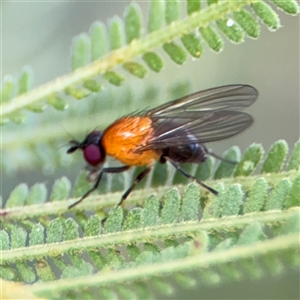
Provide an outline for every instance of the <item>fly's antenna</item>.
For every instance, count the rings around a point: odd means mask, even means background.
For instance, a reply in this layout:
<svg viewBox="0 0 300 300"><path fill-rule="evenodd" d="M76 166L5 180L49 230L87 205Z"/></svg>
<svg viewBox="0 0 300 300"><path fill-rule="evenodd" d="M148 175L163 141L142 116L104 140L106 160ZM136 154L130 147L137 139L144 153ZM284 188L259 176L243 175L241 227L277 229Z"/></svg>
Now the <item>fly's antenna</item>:
<svg viewBox="0 0 300 300"><path fill-rule="evenodd" d="M74 146L72 146L67 150L67 154L73 153L75 151L79 148L80 148L81 143L76 140L72 140L68 143L72 145Z"/></svg>

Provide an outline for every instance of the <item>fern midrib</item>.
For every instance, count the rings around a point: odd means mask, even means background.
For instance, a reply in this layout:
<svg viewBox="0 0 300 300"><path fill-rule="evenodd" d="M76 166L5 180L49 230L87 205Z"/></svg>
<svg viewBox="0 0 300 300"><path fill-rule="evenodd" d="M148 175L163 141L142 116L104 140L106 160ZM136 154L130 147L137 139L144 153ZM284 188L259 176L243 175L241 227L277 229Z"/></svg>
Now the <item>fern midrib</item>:
<svg viewBox="0 0 300 300"><path fill-rule="evenodd" d="M255 222L264 223L277 222L281 222L295 215L299 215L300 209L295 207L284 211L271 211L252 213L239 216L224 217L215 219L208 219L200 222L194 221L148 227L140 229L109 234L104 234L97 236L80 238L73 240L54 243L44 244L2 251L0 253L2 259L2 263L13 262L17 260L32 259L55 254L56 255L62 254L71 251L83 251L95 249L97 247L104 247L126 245L134 243L156 240L163 240L169 237L174 237L187 236L195 232L212 230L225 232L225 231L244 227Z"/></svg>
<svg viewBox="0 0 300 300"><path fill-rule="evenodd" d="M177 21L138 40L135 40L130 44L114 51L105 58L78 69L66 75L59 77L52 81L42 85L25 94L16 97L10 101L1 105L0 116L5 116L47 97L52 94L60 92L68 87L110 70L116 66L131 60L136 57L159 46L185 34L199 27L205 27L211 22L221 18L230 12L239 10L244 6L258 1L256 0L234 0L236 1L221 2L216 5L211 5L206 8L187 17L183 20Z"/></svg>
<svg viewBox="0 0 300 300"><path fill-rule="evenodd" d="M67 279L63 279L46 283L37 283L32 286L33 291L37 293L51 290L56 292L68 289L80 289L99 285L120 283L125 281L136 280L153 276L173 274L179 271L192 270L224 263L231 261L232 262L237 260L251 258L254 256L269 255L274 252L278 252L299 247L298 234L289 234L289 235L277 237L271 240L255 243L251 245L237 246L228 250L209 253L203 253L185 258L166 262L162 262L149 265L145 265L123 270L107 270L94 275L76 278Z"/></svg>
<svg viewBox="0 0 300 300"><path fill-rule="evenodd" d="M16 207L0 209L0 214L3 221L23 219L43 216L43 217L65 213L69 205L73 203L77 199L71 198L67 200L47 202L43 204L27 205ZM295 179L299 172L298 170L283 171L285 172L261 174L249 176L231 177L214 180L208 180L204 182L210 186L214 186L221 182L228 186L234 183L238 183L241 184L244 190L250 190L255 181L259 178L263 177L269 184L274 186L279 183L282 179L287 178L291 181ZM79 205L74 207L71 212L80 212L83 210L92 211L114 207L119 201L123 193L124 192L116 192L114 193L110 193L99 195L94 195L87 198ZM142 204L147 196L153 193L157 194L159 198L166 194L172 187L170 186L159 186L161 187L147 188L139 190L134 190L126 201L125 205L133 205ZM199 186L201 196L209 200L215 197ZM183 192L185 185L172 186L178 188L180 193Z"/></svg>

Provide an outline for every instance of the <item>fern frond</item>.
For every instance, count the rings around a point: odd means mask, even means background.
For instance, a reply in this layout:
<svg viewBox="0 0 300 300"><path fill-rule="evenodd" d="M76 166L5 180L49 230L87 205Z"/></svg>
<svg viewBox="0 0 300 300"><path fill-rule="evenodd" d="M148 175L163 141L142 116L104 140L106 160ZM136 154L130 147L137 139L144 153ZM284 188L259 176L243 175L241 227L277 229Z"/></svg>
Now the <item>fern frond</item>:
<svg viewBox="0 0 300 300"><path fill-rule="evenodd" d="M300 140L291 151L285 140L279 140L267 151L259 144L251 144L243 154L237 146L224 151L224 159L239 161L236 165L218 162L211 156L202 165L186 164L184 169L220 192L218 198L185 178L168 165L157 164L144 182L131 194L122 207L115 207L124 191L141 169L135 168L125 173L105 178L98 191L70 211L66 208L91 187L84 171L80 172L73 187L68 177L58 178L49 191L44 183L36 183L31 187L24 183L15 187L7 199L0 199L5 205L0 211L0 272L2 291L5 298L68 299L153 299L174 293L178 287L192 288L198 285L220 285L227 282L236 282L245 279L256 280L268 276L277 276L299 267ZM93 122L103 128L122 114L120 103L127 105L127 112L154 105L153 100L165 98L156 87L151 87L138 97L132 90L123 88L107 89L108 86L122 86L132 77L142 80L151 72L161 72L168 60L180 66L190 57L201 58L205 47L219 53L224 47L224 37L234 44L242 43L247 36L256 39L260 34L262 22L271 32L280 28L280 20L274 8L278 8L293 16L299 13L299 6L295 0L265 2L260 0L209 1L187 0L185 4L180 1L155 0L150 2L148 17L143 16L138 3L131 3L125 11L124 18L113 17L107 26L97 21L85 32L73 39L71 58L71 73L33 89L33 71L26 66L16 78L6 76L1 87L1 125L12 121L18 124L25 122L29 113L42 113L48 105L58 110L67 110L71 98L89 100L76 103L76 109L71 108L63 113L67 116L64 125L48 110L40 124L19 130L11 123L0 144L2 154L1 167L9 173L37 166L47 172L52 172L59 166L71 165L77 158L67 156L61 146L69 138L61 127L67 127L71 135L85 135ZM176 97L188 94L189 84L178 85L171 90L162 91ZM81 118L86 113L90 118ZM118 90L121 95L113 95Z"/></svg>
<svg viewBox="0 0 300 300"><path fill-rule="evenodd" d="M240 246L233 249L212 254L194 256L176 261L166 262L161 262L157 259L157 263L152 265L138 266L129 270L107 271L107 272L76 279L61 279L59 282L39 283L32 287L33 291L39 295L50 295L55 292L63 295L70 290L80 291L84 287L85 289L95 287L104 286L112 284L127 284L135 292L135 283L141 281L150 280L150 284L157 288L158 283L163 287L159 290L164 294L168 294L164 285L168 278L180 270L183 275L188 275L194 270L198 270L199 274L203 270L218 265L218 269L229 267L228 272L232 272L232 269L236 268L235 261L238 260L249 264L249 258L254 265L262 261L267 251L271 255L276 255L278 260L283 260L286 253L291 251L287 249L296 249L297 245L295 241L295 234L288 236L274 239L270 241L262 242L252 245L253 248L250 252L248 246ZM228 261L233 262L228 267ZM243 274L239 277L249 277ZM227 276L223 269L224 275L220 277ZM109 288L114 289L115 285ZM255 258L253 260L253 254Z"/></svg>
<svg viewBox="0 0 300 300"><path fill-rule="evenodd" d="M269 164L275 167L267 175L264 168L261 169L259 174L248 177L251 173L260 171L256 168L262 160L264 151L261 145L250 145L240 160L240 149L235 146L225 152L223 156L227 159L234 161L241 160L237 165L229 164L222 160L216 168L213 158L209 157L205 163L197 165L193 164L182 165L184 169L201 180L206 180L207 184L214 187L221 192L224 188L223 184L219 187L218 182L224 183L226 186L238 182L244 191L252 191L254 197L262 198L264 194L263 185L267 190L268 186L273 187L282 182L285 182L287 177L294 180L298 173L299 165L299 161L295 160L295 153L298 153L298 141L286 166L290 166L292 161L294 165L294 170L283 171L282 168L286 158L288 149L286 141L280 140L275 143L267 153L263 165L267 160ZM80 197L91 187L91 183L87 181L86 177L87 171L82 171L77 178L75 185L72 190L70 181L66 177L56 180L51 192L49 192L52 203L44 207L44 203L47 197L47 190L43 184L38 184L29 189L27 185L21 184L14 189L8 199L5 206L8 210L12 208L9 214L8 218L16 216L17 218L23 215L23 217L55 214L62 212L67 205L61 200L67 200L71 193L73 198ZM168 191L170 185L185 184L189 182L188 180L168 165L156 164L149 175L148 180L141 183L137 188L142 190L133 191L130 198L125 201L129 204L138 204L143 196L148 195L155 191L161 196ZM90 209L94 210L100 205L102 208L111 207L117 203L121 197L121 193L134 179L140 171L140 168L135 168L130 172L116 174L108 180L105 185L100 186L99 193L104 195L88 198L80 205L74 208L75 210ZM211 195L201 188L201 197L203 197L208 200L211 199ZM231 191L238 194L242 197L241 191L239 185ZM248 213L254 209L250 207L245 209ZM288 187L283 183L282 187L287 187L283 190L285 194ZM21 212L17 207L25 205ZM284 149L284 151L274 151L274 149ZM70 199L68 205L72 203L75 199ZM283 198L281 191L278 197ZM33 206L26 206L29 204L37 204ZM271 193L275 193L276 187ZM118 192L110 195L108 193ZM278 203L279 199L273 201ZM250 193L250 200L253 195ZM276 208L282 208L281 205Z"/></svg>
<svg viewBox="0 0 300 300"><path fill-rule="evenodd" d="M133 229L116 233L106 233L99 236L99 220L95 222L96 216L89 218L89 224L95 223L94 236L78 238L78 227L72 218L61 221L55 218L50 224L46 232L47 241L38 239L44 234L41 226L33 228L30 235L30 246L25 247L24 243L18 244L19 248L1 251L2 259L2 277L11 280L20 280L26 283L36 282L29 288L33 294L50 298L56 295L64 299L72 291L75 298L86 298L86 294L98 295L105 288L112 292L118 290L120 285L129 288L135 296L140 291L140 297L144 297L149 293L148 289L141 291L136 285L142 282L149 287L161 286L160 293L165 295L176 288L170 283L170 279L181 282L190 282L185 288L194 286L197 281L204 285L216 284L216 276L219 283L244 279L256 279L268 274L282 274L286 269L299 267L298 250L299 208L285 211L272 211L218 219L180 223L175 226L173 224ZM8 235L2 230L0 236L2 244ZM158 241L164 241L164 246L157 246ZM272 228L277 224L276 231ZM68 256L68 262L64 259ZM81 283L85 288L81 289ZM179 238L180 244L176 243ZM215 239L220 241L215 243Z"/></svg>
<svg viewBox="0 0 300 300"><path fill-rule="evenodd" d="M5 210L1 210L1 226L0 237L2 278L10 280L20 280L26 283L34 283L29 290L34 294L51 298L56 293L61 297L69 297L70 293L74 293L73 297L84 297L97 294L106 286L105 294L109 299L115 291L123 295L128 287L133 295L144 297L149 293L148 289L140 290L137 286L142 282L157 289L163 294L168 294L175 289L168 279L172 279L179 283L193 287L198 280L203 284L221 283L225 281L236 281L245 278L260 278L266 274L282 274L285 270L299 266L298 250L300 174L298 170L278 171L274 168L273 173L245 177L223 178L216 186L220 193L219 198L209 195L193 183L185 187L174 188L164 187L154 189L144 189L144 193L150 195L144 202L141 191L135 191L126 202L130 205L142 205L127 212L119 207L111 209L106 216L105 208L112 206L119 201L120 193L110 194L98 197L89 197L81 206L74 209L76 216L70 218L70 212L66 210L68 201L60 201L68 197L70 190L70 183L65 177L55 183L51 196L52 203L44 203L46 192L43 185L36 185L30 192L25 184L20 186L12 193ZM266 156L271 164L283 155L273 149L287 144L283 141L277 141ZM248 155L254 149L258 154L263 152L259 146L251 145L244 156L251 159ZM98 210L96 214L85 214L84 210ZM84 293L78 284L83 281L85 286ZM225 151L235 155L240 151L234 147L235 152ZM82 183L79 183L78 191L83 189ZM257 162L255 154L252 161ZM297 144L294 151L298 150ZM299 169L299 164L294 167Z"/></svg>
<svg viewBox="0 0 300 300"><path fill-rule="evenodd" d="M258 266L266 272L274 272L274 265L281 264L281 274L289 256L289 265L296 267L299 261L297 261L298 235L295 221L299 216L299 209L283 212L275 212L261 213L255 216L247 215L235 218L229 218L192 223L185 223L175 227L171 225L156 227L149 227L144 230L136 230L124 232L120 234L112 234L80 239L62 243L50 244L41 246L34 246L7 251L2 251L3 262L8 271L13 267L10 262L17 265L17 272L25 282L31 282L41 273L40 281L32 286L34 293L44 292L48 298L54 291L62 297L63 293L76 289L77 296L81 289L79 281L89 290L97 286L97 292L101 286L111 284L111 289L115 289L118 284L129 284L135 294L135 283L141 280L146 281L148 285L165 284L167 276L173 277L178 271L183 275L191 276L193 270L204 272L212 272L218 274L221 282L242 268L243 272L237 277L230 278L235 280L250 277L257 271ZM239 239L228 248L220 245L208 253L205 246L209 240L205 232L212 231L214 235L225 232L232 233L234 228L239 228L240 234ZM188 239L179 246L169 246L157 252L155 247L153 252L147 247L148 251L142 252L137 247L133 256L133 245L144 243L150 244L158 240L174 239L191 236L192 240ZM271 229L274 222L282 223L281 232L288 230L287 234L265 239L260 238L267 233L262 229L265 223ZM126 254L118 251L116 246L127 245L127 251L132 254L130 262L126 264L122 256ZM92 264L87 262L80 256L84 253L89 254L94 265L101 267L102 271L94 273ZM61 278L57 280L53 277L53 271L51 265L54 264L61 269ZM64 253L69 255L72 265L67 265L59 259ZM29 259L35 261L36 274L25 262ZM106 259L101 252L94 252L96 248L108 249ZM43 275L39 269L44 269ZM201 280L204 285L206 280ZM276 256L276 264L273 263ZM224 273L224 267L228 271ZM47 282L41 283L47 278Z"/></svg>
<svg viewBox="0 0 300 300"><path fill-rule="evenodd" d="M44 110L46 103L51 105L58 109L67 109L64 93L77 99L81 99L101 90L106 82L96 77L100 75L110 83L119 86L124 82L126 75L115 69L118 65L123 65L124 69L138 78L142 78L146 75L148 67L157 72L162 69L163 61L153 50L161 46L174 62L178 64L184 63L188 52L194 57L199 57L202 52L202 46L197 35L198 31L209 47L215 51L223 50L223 39L213 25L215 21L217 26L225 35L230 40L236 43L243 41L244 32L249 36L255 38L259 37L260 27L255 18L255 14L272 30L277 30L280 26L278 15L269 5L262 1L252 0L226 1L208 1L207 7L200 9L200 5L187 1L187 14L184 18L180 18L181 7L178 1L165 1L152 1L149 8L148 29L148 35L142 36L142 17L140 9L136 3L131 4L125 12L125 25L120 18L112 18L108 31L102 23L93 24L88 34L82 34L74 40L72 55L72 73L63 76L30 91L28 82L31 77L26 71L21 74L19 82L13 83L10 77L6 77L2 90L1 117L2 125L10 120L19 123L24 121L20 111L26 108L35 112L40 112ZM292 15L297 14L299 9L295 0L287 0L283 5L281 1L273 1L274 4ZM146 63L147 67L142 62L133 61L141 56ZM182 45L173 40L181 38ZM109 35L109 45L106 39ZM251 10L246 9L250 4Z"/></svg>

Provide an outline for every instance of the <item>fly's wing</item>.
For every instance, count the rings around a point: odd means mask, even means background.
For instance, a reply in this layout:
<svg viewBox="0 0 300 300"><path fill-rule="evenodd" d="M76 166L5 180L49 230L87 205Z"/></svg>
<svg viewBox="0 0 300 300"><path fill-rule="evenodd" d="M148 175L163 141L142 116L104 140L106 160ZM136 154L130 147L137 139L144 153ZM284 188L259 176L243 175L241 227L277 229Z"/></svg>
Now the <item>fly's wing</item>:
<svg viewBox="0 0 300 300"><path fill-rule="evenodd" d="M176 117L183 112L200 112L220 110L239 110L252 105L258 96L258 91L254 87L247 85L227 85L200 91L195 93L170 102L148 111L146 115L152 117Z"/></svg>
<svg viewBox="0 0 300 300"><path fill-rule="evenodd" d="M146 115L152 119L153 123L154 132L152 136L147 142L147 144L139 148L139 150L159 149L167 147L171 147L182 146L193 142L198 143L205 143L224 139L235 135L244 130L252 124L253 120L251 116L245 113L238 111L252 104L256 100L258 93L256 89L247 85L229 85L198 92L160 106L147 112Z"/></svg>

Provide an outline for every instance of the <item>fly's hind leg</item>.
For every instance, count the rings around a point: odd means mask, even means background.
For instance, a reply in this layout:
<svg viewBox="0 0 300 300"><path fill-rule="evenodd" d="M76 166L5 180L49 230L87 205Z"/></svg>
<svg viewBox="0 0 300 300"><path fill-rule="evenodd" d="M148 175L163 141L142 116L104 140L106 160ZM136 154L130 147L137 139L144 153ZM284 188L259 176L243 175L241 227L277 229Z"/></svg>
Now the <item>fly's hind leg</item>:
<svg viewBox="0 0 300 300"><path fill-rule="evenodd" d="M152 168L153 167L149 166L140 173L138 175L135 179L131 186L130 186L122 196L120 201L117 205L116 207L119 207L126 199L137 184L151 171ZM104 224L107 219L107 217L102 220L102 224Z"/></svg>
<svg viewBox="0 0 300 300"><path fill-rule="evenodd" d="M218 192L197 179L197 178L188 173L183 169L176 163L170 159L166 157L165 159L171 163L174 167L186 177L198 183L198 184L206 189L213 194L217 196L218 194Z"/></svg>

